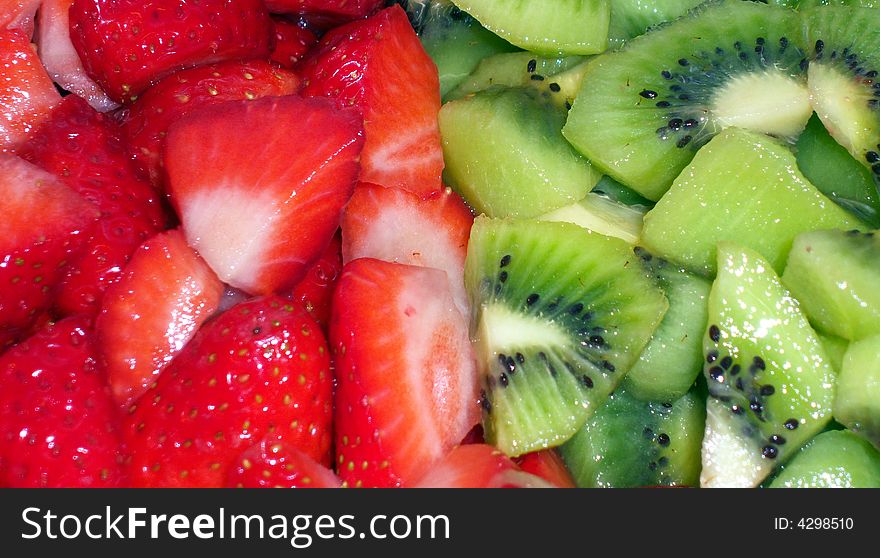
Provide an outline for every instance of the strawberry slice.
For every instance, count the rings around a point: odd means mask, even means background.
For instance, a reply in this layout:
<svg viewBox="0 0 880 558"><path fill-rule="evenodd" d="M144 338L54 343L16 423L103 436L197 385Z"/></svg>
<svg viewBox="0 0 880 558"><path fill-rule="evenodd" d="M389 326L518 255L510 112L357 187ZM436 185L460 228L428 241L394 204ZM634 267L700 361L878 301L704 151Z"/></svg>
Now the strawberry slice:
<svg viewBox="0 0 880 558"><path fill-rule="evenodd" d="M53 108L60 100L60 96L41 64L27 36L22 31L0 29L0 99L0 153L13 152L24 142L42 122L48 119Z"/></svg>
<svg viewBox="0 0 880 558"><path fill-rule="evenodd" d="M546 481L552 485L559 488L576 488L576 485L564 462L556 451L552 449L529 453L519 457L514 460L522 470Z"/></svg>
<svg viewBox="0 0 880 558"><path fill-rule="evenodd" d="M321 29L328 29L345 22L366 17L379 9L384 4L383 0L266 0L266 4L270 12L274 13L295 15L306 20L311 24Z"/></svg>
<svg viewBox="0 0 880 558"><path fill-rule="evenodd" d="M401 7L397 4L365 20L354 22L328 32L301 66L305 85L303 93L309 96L325 96L335 99L339 106L356 106L364 115L366 140L362 157L361 181L402 188L424 196L442 189L441 178L443 159L437 116L440 106L439 79L436 67L424 50Z"/></svg>
<svg viewBox="0 0 880 558"><path fill-rule="evenodd" d="M309 269L305 277L294 288L291 294L291 298L296 301L324 328L329 324L333 292L338 278L342 271L341 238L337 233L333 238L318 261Z"/></svg>
<svg viewBox="0 0 880 558"><path fill-rule="evenodd" d="M0 333L5 342L13 340L52 304L57 286L64 276L68 262L78 255L94 221L98 216L98 210L47 172L15 156L0 153Z"/></svg>
<svg viewBox="0 0 880 558"><path fill-rule="evenodd" d="M41 0L0 0L0 29L17 29L22 31L25 36L32 37L34 30L34 17L37 10L41 5Z"/></svg>
<svg viewBox="0 0 880 558"><path fill-rule="evenodd" d="M70 188L97 206L101 213L99 224L88 239L83 255L72 262L60 290L56 306L62 313L95 315L99 310L104 291L119 278L133 251L148 238L163 229L167 220L158 196L149 183L138 177L120 140L118 125L108 117L95 111L85 100L70 94L63 99L50 118L20 150L21 156L55 175Z"/></svg>
<svg viewBox="0 0 880 558"><path fill-rule="evenodd" d="M180 0L74 0L69 12L71 40L89 76L102 86L112 100L121 103L128 103L136 99L149 85L180 69L224 60L268 57L271 43L271 21L262 0L202 0L195 2Z"/></svg>
<svg viewBox="0 0 880 558"><path fill-rule="evenodd" d="M296 64L318 40L316 35L303 24L295 23L279 17L273 17L275 44L271 56L271 60L276 62L285 68L292 70Z"/></svg>
<svg viewBox="0 0 880 558"><path fill-rule="evenodd" d="M413 485L418 488L549 488L552 487L538 477L522 471L512 460L493 447L485 444L470 444L456 447L438 464Z"/></svg>
<svg viewBox="0 0 880 558"><path fill-rule="evenodd" d="M362 183L357 186L344 212L341 226L343 233L343 259L345 263L358 258L368 257L393 262L434 268L446 271L454 298L463 315L469 315L467 296L464 285L464 264L473 216L459 195L448 188L433 194L424 200L407 191Z"/></svg>
<svg viewBox="0 0 880 558"><path fill-rule="evenodd" d="M244 452L230 471L226 486L238 488L341 488L341 480L329 469L320 464L303 452L286 443L268 440L264 440Z"/></svg>
<svg viewBox="0 0 880 558"><path fill-rule="evenodd" d="M104 375L96 363L92 334L84 321L78 318L68 318L47 327L0 356L0 454L0 486L15 487L111 487L124 485L125 479L120 462L120 418L107 388Z"/></svg>
<svg viewBox="0 0 880 558"><path fill-rule="evenodd" d="M334 296L330 338L335 357L337 386L335 424L338 473L349 486L380 487L403 486L415 481L457 444L479 420L477 375L466 321L454 302L445 273L438 270L391 263L373 259L359 259L346 264Z"/></svg>
<svg viewBox="0 0 880 558"><path fill-rule="evenodd" d="M42 0L39 11L36 41L39 57L52 80L64 89L86 99L92 107L102 112L106 112L118 108L119 104L111 100L99 85L87 75L82 63L71 41L68 12L74 0Z"/></svg>
<svg viewBox="0 0 880 558"><path fill-rule="evenodd" d="M236 306L205 325L131 410L125 425L126 440L131 451L131 475L136 486L197 487L223 486L236 460L253 442L268 436L271 441L286 441L317 461L329 463L332 411L332 379L326 341L318 325L300 309L283 298L272 296L253 299Z"/></svg>
<svg viewBox="0 0 880 558"><path fill-rule="evenodd" d="M132 154L140 169L148 175L153 184L159 185L164 178L164 167L162 157L165 138L169 127L175 121L197 109L233 100L251 100L267 96L280 96L292 94L298 90L300 82L296 74L280 69L267 61L256 60L247 62L233 61L209 65L180 71L164 79L146 91L128 109L124 127L126 138L132 147Z"/></svg>
<svg viewBox="0 0 880 558"><path fill-rule="evenodd" d="M181 231L174 230L157 235L137 249L119 282L108 289L95 327L101 343L102 354L114 397L119 404L127 406L144 393L159 374L183 348L195 334L202 323L216 311L224 291L223 285L203 260L189 247Z"/></svg>
<svg viewBox="0 0 880 558"><path fill-rule="evenodd" d="M171 195L188 240L224 282L253 294L267 294L294 286L321 255L337 229L343 208L352 193L358 170L358 159L363 143L360 117L353 111L336 110L329 101L288 96L225 103L189 115L172 126L167 139L165 160Z"/></svg>

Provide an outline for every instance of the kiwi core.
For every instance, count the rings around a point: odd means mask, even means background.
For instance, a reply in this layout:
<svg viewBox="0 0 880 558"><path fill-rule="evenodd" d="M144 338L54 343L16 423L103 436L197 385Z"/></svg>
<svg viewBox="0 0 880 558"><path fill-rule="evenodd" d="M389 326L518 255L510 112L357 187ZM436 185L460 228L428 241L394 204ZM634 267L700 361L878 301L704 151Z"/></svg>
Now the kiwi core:
<svg viewBox="0 0 880 558"><path fill-rule="evenodd" d="M527 347L531 346L540 347L561 347L569 344L569 338L563 329L540 317L524 315L511 310L502 304L490 304L483 308L477 334L478 338L477 347L483 362L489 362L485 357L506 349Z"/></svg>
<svg viewBox="0 0 880 558"><path fill-rule="evenodd" d="M869 144L873 131L864 124L874 121L868 102L874 99L870 89L851 79L835 67L813 62L808 69L808 79L811 98L815 110L832 137L851 152L857 154L859 146Z"/></svg>
<svg viewBox="0 0 880 558"><path fill-rule="evenodd" d="M760 73L746 73L732 78L713 96L711 114L722 129L733 126L763 133L784 137L796 137L805 127L812 113L809 90L804 83L776 70L770 70Z"/></svg>

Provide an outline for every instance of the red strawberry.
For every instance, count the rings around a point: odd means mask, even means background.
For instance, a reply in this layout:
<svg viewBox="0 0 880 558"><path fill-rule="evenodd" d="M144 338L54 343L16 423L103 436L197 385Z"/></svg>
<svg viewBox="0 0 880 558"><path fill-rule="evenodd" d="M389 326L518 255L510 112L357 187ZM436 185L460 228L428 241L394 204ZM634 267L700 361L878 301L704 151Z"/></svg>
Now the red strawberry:
<svg viewBox="0 0 880 558"><path fill-rule="evenodd" d="M15 151L50 114L52 109L60 100L60 96L41 64L27 36L20 31L6 30L0 29L0 98L0 153Z"/></svg>
<svg viewBox="0 0 880 558"><path fill-rule="evenodd" d="M526 472L536 476L559 488L576 488L576 485L564 462L556 451L551 449L544 450L530 453L519 457L514 460L521 469Z"/></svg>
<svg viewBox="0 0 880 558"><path fill-rule="evenodd" d="M108 117L95 111L82 99L73 94L63 99L50 118L20 150L21 156L55 175L70 188L97 206L101 213L101 219L86 243L85 253L72 263L58 296L57 306L63 313L96 315L105 289L118 280L132 252L148 238L164 228L166 219L158 196L149 183L138 177L119 138L118 125Z"/></svg>
<svg viewBox="0 0 880 558"><path fill-rule="evenodd" d="M104 112L118 108L118 104L109 98L100 86L86 74L84 67L71 41L68 11L74 0L36 0L40 7L38 15L39 23L35 40L40 59L53 81L63 88L85 99L97 110Z"/></svg>
<svg viewBox="0 0 880 558"><path fill-rule="evenodd" d="M28 37L32 36L34 29L34 16L41 4L41 0L0 0L0 29L16 29L20 30Z"/></svg>
<svg viewBox="0 0 880 558"><path fill-rule="evenodd" d="M262 0L202 0L195 2L180 0L74 0L69 12L72 41L90 77L100 84L114 101L124 103L132 102L151 84L180 69L224 60L268 57L271 40L271 21Z"/></svg>
<svg viewBox="0 0 880 558"><path fill-rule="evenodd" d="M315 34L304 25L299 23L294 23L282 18L274 17L273 21L275 40L275 45L270 59L285 68L293 69L295 65L318 40Z"/></svg>
<svg viewBox="0 0 880 558"><path fill-rule="evenodd" d="M174 230L153 237L135 252L120 281L107 290L96 326L109 379L115 399L120 405L128 405L140 396L192 338L202 323L216 311L224 290L223 285L202 259L188 246L182 233Z"/></svg>
<svg viewBox="0 0 880 558"><path fill-rule="evenodd" d="M293 73L278 68L273 64L260 59L247 62L233 61L183 70L166 78L147 90L128 109L124 127L127 139L132 148L132 154L141 170L148 174L153 184L160 184L164 177L162 156L165 138L170 125L185 115L201 108L233 100L251 100L267 96L283 96L296 92L300 85L299 78Z"/></svg>
<svg viewBox="0 0 880 558"><path fill-rule="evenodd" d="M8 342L33 323L36 317L52 305L57 286L64 276L68 262L80 253L84 240L98 215L97 209L61 183L54 176L19 158L8 154L0 154L0 336Z"/></svg>
<svg viewBox="0 0 880 558"><path fill-rule="evenodd" d="M131 475L136 486L182 486L199 487L222 486L240 454L257 440L265 438L289 443L316 460L329 463L332 411L332 381L325 339L317 324L289 301L272 296L253 299L236 306L205 325L133 408L126 422L126 437L131 454Z"/></svg>
<svg viewBox="0 0 880 558"><path fill-rule="evenodd" d="M341 106L357 106L364 115L366 142L363 150L361 181L402 188L424 196L442 189L441 178L443 159L437 116L440 106L439 79L436 67L424 50L401 7L397 5L382 11L366 20L354 22L330 31L302 64L305 96L330 96Z"/></svg>
<svg viewBox="0 0 880 558"><path fill-rule="evenodd" d="M383 0L266 0L266 5L272 13L292 14L303 18L323 29L328 29L341 23L356 19L364 18L379 9L384 4Z"/></svg>
<svg viewBox="0 0 880 558"><path fill-rule="evenodd" d="M165 158L171 196L189 241L224 282L253 294L267 294L294 286L321 255L337 229L342 210L351 195L358 170L358 159L363 143L360 117L355 112L336 110L329 101L288 96L227 103L193 113L171 126L167 140Z"/></svg>
<svg viewBox="0 0 880 558"><path fill-rule="evenodd" d="M342 482L330 469L318 463L303 452L286 443L268 440L264 440L245 451L230 470L226 486L237 488L339 488Z"/></svg>
<svg viewBox="0 0 880 558"><path fill-rule="evenodd" d="M343 236L343 261L347 262L358 258L367 257L405 264L436 268L446 272L457 305L464 315L469 315L467 296L464 286L464 264L473 216L458 194L447 188L434 194L424 200L407 191L362 183L358 185L344 213L341 225Z"/></svg>
<svg viewBox="0 0 880 558"><path fill-rule="evenodd" d="M335 292L330 337L335 356L337 387L335 403L337 471L349 486L382 487L409 485L419 478L460 441L479 419L477 375L466 321L454 303L445 274L437 270L390 263L372 259L358 259L346 265Z"/></svg>
<svg viewBox="0 0 880 558"><path fill-rule="evenodd" d="M0 452L0 486L25 487L110 487L123 485L125 481L119 459L120 440L119 417L110 396L103 373L96 364L92 336L85 322L77 318L70 318L48 326L29 339L10 349L0 357Z"/></svg>
<svg viewBox="0 0 880 558"><path fill-rule="evenodd" d="M456 447L440 462L436 465L413 486L420 488L547 488L552 487L541 479L523 471L509 458L493 447L485 444L473 444Z"/></svg>
<svg viewBox="0 0 880 558"><path fill-rule="evenodd" d="M329 324L333 291L337 280L342 271L341 242L340 237L337 233L333 238L321 257L308 271L306 275L293 289L291 298L299 302L304 309L324 328Z"/></svg>

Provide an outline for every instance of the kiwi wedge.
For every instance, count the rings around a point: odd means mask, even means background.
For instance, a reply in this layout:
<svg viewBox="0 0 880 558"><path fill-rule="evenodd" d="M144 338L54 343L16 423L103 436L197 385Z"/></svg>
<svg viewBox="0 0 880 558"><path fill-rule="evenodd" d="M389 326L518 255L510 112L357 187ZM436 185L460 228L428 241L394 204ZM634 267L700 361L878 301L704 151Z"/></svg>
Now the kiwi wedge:
<svg viewBox="0 0 880 558"><path fill-rule="evenodd" d="M486 27L513 44L533 52L551 55L592 54L604 51L607 45L607 40L611 0L554 0L551 6L546 0L452 0L458 7L472 15Z"/></svg>
<svg viewBox="0 0 880 558"><path fill-rule="evenodd" d="M602 176L591 168L590 163L576 152L560 134L566 116L530 88L512 88L496 87L445 104L438 115L446 167L444 176L448 184L457 190L476 211L492 217L533 217L582 200Z"/></svg>
<svg viewBox="0 0 880 558"><path fill-rule="evenodd" d="M617 389L573 437L558 450L578 487L587 488L617 488L663 486L696 486L699 481L701 462L700 453L705 421L705 395L695 390L676 400L645 402L633 397L622 389Z"/></svg>
<svg viewBox="0 0 880 558"><path fill-rule="evenodd" d="M801 44L802 30L798 14L790 9L736 0L709 3L691 11L688 15L630 41L620 50L592 58L562 134L600 170L652 200L659 199L700 148L722 129L735 126L785 138L797 138L812 113L805 77L806 60Z"/></svg>
<svg viewBox="0 0 880 558"><path fill-rule="evenodd" d="M820 342L789 292L785 290L768 261L752 250L722 241L718 248L718 274L709 297L709 324L704 339L705 375L710 395L707 407L707 419L702 456L703 467L700 484L706 487L755 487L779 464L783 463L830 421L834 390L835 374Z"/></svg>
<svg viewBox="0 0 880 558"><path fill-rule="evenodd" d="M643 246L655 255L675 262L692 271L710 276L715 272L716 244L720 241L730 240L757 251L766 258L777 272L781 272L794 239L801 232L819 229L856 229L864 226L859 220L824 196L798 172L794 154L779 141L762 134L732 128L721 133L702 149L668 192L646 216L642 239Z"/></svg>
<svg viewBox="0 0 880 558"><path fill-rule="evenodd" d="M853 431L865 437L876 447L880 449L880 336L874 336L851 344L845 356L838 380L836 396L833 409L835 419Z"/></svg>
<svg viewBox="0 0 880 558"><path fill-rule="evenodd" d="M842 368L845 356L850 344L848 340L835 336L827 335L817 331L817 335L831 363L834 370L839 374Z"/></svg>
<svg viewBox="0 0 880 558"><path fill-rule="evenodd" d="M788 463L770 484L769 488L880 488L880 453L864 440L848 431L830 431L819 434Z"/></svg>
<svg viewBox="0 0 880 558"><path fill-rule="evenodd" d="M607 237L568 223L481 218L477 218L471 232L465 269L465 281L472 307L471 331L482 379L483 425L487 441L512 457L563 443L573 435L612 392L641 353L669 306L662 292L638 264L630 246L620 239Z"/></svg>
<svg viewBox="0 0 880 558"><path fill-rule="evenodd" d="M661 23L673 20L685 14L689 10L701 4L704 0L612 0L609 28L609 44L613 47L619 46L628 40L644 33L652 27Z"/></svg>
<svg viewBox="0 0 880 558"><path fill-rule="evenodd" d="M880 11L872 8L826 6L801 11L808 40L810 60L808 74L810 94L814 109L833 137L859 161L871 169L875 175L880 175L880 57Z"/></svg>
<svg viewBox="0 0 880 558"><path fill-rule="evenodd" d="M629 206L613 200L604 196L591 192L581 201L561 208L538 217L541 221L564 222L571 223L600 234L621 239L631 244L635 244L641 233L645 210L637 206Z"/></svg>
<svg viewBox="0 0 880 558"><path fill-rule="evenodd" d="M782 280L799 301L804 312L816 328L826 333L852 341L880 334L880 236L872 232L862 233L855 231L813 231L798 236L794 242Z"/></svg>
<svg viewBox="0 0 880 558"><path fill-rule="evenodd" d="M602 177L593 189L592 192L624 204L647 210L653 207L655 203L645 198L633 190L621 184L607 175Z"/></svg>

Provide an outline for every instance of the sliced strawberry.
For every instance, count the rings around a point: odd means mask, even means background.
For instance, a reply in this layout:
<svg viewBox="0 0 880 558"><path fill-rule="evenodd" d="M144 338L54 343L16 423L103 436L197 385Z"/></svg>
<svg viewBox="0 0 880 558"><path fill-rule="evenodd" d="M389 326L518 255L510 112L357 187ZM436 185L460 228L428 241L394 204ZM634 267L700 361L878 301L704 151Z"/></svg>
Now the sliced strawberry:
<svg viewBox="0 0 880 558"><path fill-rule="evenodd" d="M172 123L194 110L232 100L251 100L267 96L280 96L292 94L298 90L300 83L298 76L263 60L255 60L247 62L233 61L199 67L180 71L166 78L147 90L128 109L124 127L127 139L132 148L132 154L141 170L148 174L153 184L160 184L164 177L162 156L165 138L169 127Z"/></svg>
<svg viewBox="0 0 880 558"><path fill-rule="evenodd" d="M346 265L335 292L331 325L331 346L334 350L337 382L335 426L336 430L337 472L349 486L383 487L408 485L415 481L457 444L479 420L477 375L466 321L453 300L445 274L437 270L390 263L372 259L358 259Z"/></svg>
<svg viewBox="0 0 880 558"><path fill-rule="evenodd" d="M78 318L70 318L48 326L29 339L10 349L0 357L0 453L0 486L23 487L106 487L121 486L125 481L120 461L120 418L112 401L102 372L96 363L92 335L86 323Z"/></svg>
<svg viewBox="0 0 880 558"><path fill-rule="evenodd" d="M88 239L83 255L72 262L59 293L56 304L61 313L94 315L98 312L105 289L119 278L132 253L144 241L164 228L167 218L161 206L159 197L148 182L138 177L125 149L120 142L118 125L108 117L97 112L82 99L73 94L63 99L50 118L20 150L21 156L55 175L70 188L97 206L101 213L99 224Z"/></svg>
<svg viewBox="0 0 880 558"><path fill-rule="evenodd" d="M89 76L102 86L114 102L130 103L151 84L179 69L233 59L262 58L269 56L271 40L271 21L262 0L202 0L195 2L180 0L74 0L69 13L72 42Z"/></svg>
<svg viewBox="0 0 880 558"><path fill-rule="evenodd" d="M341 226L343 237L343 261L347 262L358 258L368 257L393 262L434 268L446 271L456 303L464 315L469 315L467 296L464 286L464 264L473 216L459 195L448 188L433 194L424 200L412 193L402 190L361 183L357 187L344 213Z"/></svg>
<svg viewBox="0 0 880 558"><path fill-rule="evenodd" d="M34 16L41 4L41 0L0 0L0 29L17 29L22 31L25 36L32 37L34 30Z"/></svg>
<svg viewBox="0 0 880 558"><path fill-rule="evenodd" d="M224 282L253 294L267 294L294 286L321 255L337 229L343 208L351 195L358 170L358 159L363 143L360 117L353 111L336 110L329 101L288 96L226 103L191 114L171 126L167 140L165 160L172 200L180 216L187 238Z"/></svg>
<svg viewBox="0 0 880 558"><path fill-rule="evenodd" d="M514 460L521 469L526 472L536 476L559 488L576 488L576 485L564 462L556 451L552 449L544 450L530 453L519 457Z"/></svg>
<svg viewBox="0 0 880 558"><path fill-rule="evenodd" d="M266 0L266 5L272 13L296 15L307 20L312 24L322 29L328 29L345 22L366 17L376 11L384 4L383 0Z"/></svg>
<svg viewBox="0 0 880 558"><path fill-rule="evenodd" d="M43 122L48 119L53 108L60 100L60 96L40 62L27 36L20 31L0 29L0 90L0 153L13 152L28 139L35 129Z"/></svg>
<svg viewBox="0 0 880 558"><path fill-rule="evenodd" d="M203 322L216 311L223 293L223 285L207 265L187 244L182 232L175 230L157 235L144 244L135 252L120 281L108 289L95 327L101 343L102 354L114 396L119 404L126 406L142 395L194 335Z"/></svg>
<svg viewBox="0 0 880 558"><path fill-rule="evenodd" d="M33 323L35 318L51 306L58 285L64 276L68 262L78 256L98 214L98 210L47 172L15 156L0 153L0 333L6 341L13 340Z"/></svg>
<svg viewBox="0 0 880 558"><path fill-rule="evenodd" d="M305 85L303 93L309 96L325 96L335 99L340 106L356 106L362 111L365 123L366 143L363 150L361 181L402 188L424 196L442 189L441 178L443 159L437 116L440 108L439 79L436 67L424 50L401 7L397 5L382 11L366 20L354 22L330 31L301 65Z"/></svg>
<svg viewBox="0 0 880 558"><path fill-rule="evenodd" d="M270 440L287 442L317 461L329 463L332 411L332 379L326 341L318 325L288 300L273 296L253 299L238 305L204 325L130 412L126 422L126 437L131 454L131 475L136 486L181 486L200 487L223 486L239 455L256 441L268 436Z"/></svg>
<svg viewBox="0 0 880 558"><path fill-rule="evenodd" d="M286 443L268 440L264 440L245 451L230 470L226 486L238 488L341 488L341 480L328 468L320 464L303 452Z"/></svg>
<svg viewBox="0 0 880 558"><path fill-rule="evenodd" d="M333 238L318 261L309 269L305 276L293 289L291 298L296 301L323 327L327 327L330 319L333 292L338 278L342 271L341 240L337 233Z"/></svg>
<svg viewBox="0 0 880 558"><path fill-rule="evenodd" d="M102 112L106 112L118 108L119 104L111 100L99 85L87 75L80 59L71 41L68 12L74 0L41 0L36 40L39 57L52 80L64 89L86 99L92 107Z"/></svg>
<svg viewBox="0 0 880 558"><path fill-rule="evenodd" d="M318 40L317 36L303 24L295 23L279 17L273 17L275 44L272 52L271 59L287 69L293 69L296 64Z"/></svg>
<svg viewBox="0 0 880 558"><path fill-rule="evenodd" d="M509 458L493 447L485 444L470 444L456 447L441 461L415 483L416 488L550 488L548 484L541 479L523 471Z"/></svg>

